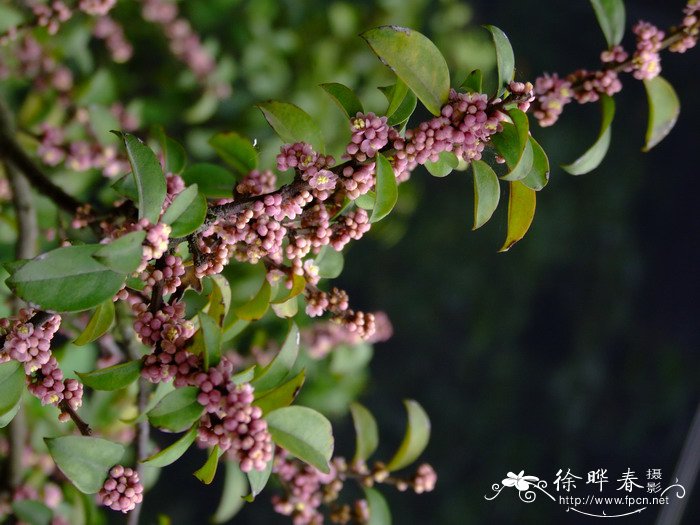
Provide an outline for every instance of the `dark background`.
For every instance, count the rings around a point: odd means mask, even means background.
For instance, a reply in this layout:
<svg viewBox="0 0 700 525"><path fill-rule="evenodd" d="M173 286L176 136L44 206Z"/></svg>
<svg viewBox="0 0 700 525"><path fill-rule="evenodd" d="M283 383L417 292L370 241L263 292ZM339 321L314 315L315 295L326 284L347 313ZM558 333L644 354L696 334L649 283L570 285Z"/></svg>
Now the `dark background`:
<svg viewBox="0 0 700 525"><path fill-rule="evenodd" d="M612 493L622 472L632 467L644 485L646 469L662 468L664 486L669 483L699 399L698 261L700 257L698 199L700 189L698 161L700 107L697 94L700 49L681 55L665 53L662 74L675 86L682 104L680 119L669 137L649 153L641 153L648 112L643 87L627 75L618 102L610 151L599 170L574 178L555 166L575 159L595 139L599 116L595 105L570 105L556 127L532 131L548 153L553 166L549 186L538 195L537 214L528 236L506 254L496 253L505 235L505 205L491 223L471 233L472 195L470 174L458 172L439 180L419 169L401 197L416 202L414 213L389 219L383 229L405 231L405 235L374 235L354 244L347 255L345 271L339 280L360 308L386 310L394 324L395 336L376 348L367 392L359 399L378 416L385 458L400 440L404 425L403 398L419 399L433 420L433 436L424 458L432 463L440 476L435 493L419 496L385 490L397 524L498 524L589 523L596 519L577 517L542 496L526 506L510 488L492 502L483 499L508 471L524 471L552 483L559 467L584 477L589 470L607 467ZM494 24L507 32L515 49L518 80L531 80L543 72L567 73L581 67L596 67L604 41L588 1L470 1L474 14L471 25ZM219 490L203 489L190 473L203 459L193 455L161 475L178 483L160 483L144 507L145 517L165 508L175 524L205 522L203 510L215 505ZM628 25L642 17L664 28L677 21L683 2L628 1ZM289 523L262 502L244 509L233 523ZM350 451L353 438L348 417L333 421L340 451ZM700 497L689 493L683 524L700 522ZM616 523L653 524L657 507ZM428 9L440 10L442 2L428 3Z"/></svg>

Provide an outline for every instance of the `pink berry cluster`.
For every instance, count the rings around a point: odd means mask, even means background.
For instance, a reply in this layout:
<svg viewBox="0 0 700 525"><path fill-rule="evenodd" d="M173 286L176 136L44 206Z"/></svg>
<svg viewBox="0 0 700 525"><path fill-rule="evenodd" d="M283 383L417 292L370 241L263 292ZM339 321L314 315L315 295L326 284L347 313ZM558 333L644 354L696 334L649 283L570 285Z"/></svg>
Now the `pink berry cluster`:
<svg viewBox="0 0 700 525"><path fill-rule="evenodd" d="M143 249L142 262L136 271L141 272L146 269L148 262L154 259L159 259L164 255L168 248L171 227L164 223L151 224L148 219L144 218L136 222L126 222L120 226L116 226L104 220L101 225L105 237L101 242L106 244L127 234L137 231L146 231L146 237L143 243Z"/></svg>
<svg viewBox="0 0 700 525"><path fill-rule="evenodd" d="M31 80L35 88L41 92L54 88L62 98L73 86L73 74L69 68L58 63L56 59L30 34L25 34L15 42L7 50L7 55L11 56L6 62L5 57L0 56L0 80L11 76L18 76Z"/></svg>
<svg viewBox="0 0 700 525"><path fill-rule="evenodd" d="M38 25L46 28L49 34L53 35L57 33L61 25L72 17L72 11L65 3L60 0L56 0L48 3L33 3L32 10L37 20Z"/></svg>
<svg viewBox="0 0 700 525"><path fill-rule="evenodd" d="M281 171L285 171L291 168L295 169L300 175L302 180L308 182L314 197L320 201L326 200L334 189L338 178L336 174L327 169L335 163L333 156L326 156L315 152L310 144L304 143L282 145L281 152L277 157L277 168Z"/></svg>
<svg viewBox="0 0 700 525"><path fill-rule="evenodd" d="M690 0L684 10L684 17L679 29L682 34L682 38L669 46L669 51L674 52L682 53L696 46L700 32L699 18L700 14L700 0Z"/></svg>
<svg viewBox="0 0 700 525"><path fill-rule="evenodd" d="M210 367L207 372L202 371L194 374L191 379L192 384L199 389L198 401L206 410L201 419L198 431L198 441L202 446L217 446L231 458L238 461L243 472L249 472L253 470L262 471L273 457L273 442L260 408L252 405L254 399L253 388L249 383L237 385L232 381L233 365L227 358L223 358L216 367Z"/></svg>
<svg viewBox="0 0 700 525"><path fill-rule="evenodd" d="M280 514L292 517L294 525L321 525L324 521L323 515L319 509L323 503L334 501L343 487L343 473L347 470L347 466L342 458L334 458L331 464L329 473L325 474L313 467L303 463L288 456L284 450L278 448L273 467L273 471L286 489L284 496L276 495L272 497L273 509Z"/></svg>
<svg viewBox="0 0 700 525"><path fill-rule="evenodd" d="M521 82L511 81L508 86L508 90L517 102L517 106L521 111L526 112L530 109L530 104L535 100L534 87L530 82Z"/></svg>
<svg viewBox="0 0 700 525"><path fill-rule="evenodd" d="M270 170L253 170L247 176L246 175L236 187L236 192L242 196L256 196L272 192L275 189L277 180L276 175Z"/></svg>
<svg viewBox="0 0 700 525"><path fill-rule="evenodd" d="M541 126L545 127L553 125L558 119L563 110L564 106L572 100L573 96L573 91L571 83L567 80L561 79L556 73L552 75L546 74L536 79L535 84L535 89L536 103L533 109L533 114Z"/></svg>
<svg viewBox="0 0 700 525"><path fill-rule="evenodd" d="M166 295L174 293L181 284L181 278L185 273L185 269L181 257L173 254L167 254L159 260L162 261L162 265L150 264L145 270L141 272L140 278L145 284L143 289L143 293L150 296L154 285L158 282L162 284L162 293Z"/></svg>
<svg viewBox="0 0 700 525"><path fill-rule="evenodd" d="M358 162L363 162L370 158L374 158L378 152L388 144L390 135L396 137L397 133L387 123L387 116L379 117L372 113L364 114L359 111L351 121L351 128L352 134L350 143L346 146L346 152L343 157L349 159L353 159Z"/></svg>
<svg viewBox="0 0 700 525"><path fill-rule="evenodd" d="M0 319L0 327L7 333L2 350L10 359L23 363L26 374L31 374L49 362L51 355L51 342L60 325L61 319L58 315L51 316L42 326L36 327L30 322L34 312L28 309L21 309L18 318L13 322L8 319Z"/></svg>
<svg viewBox="0 0 700 525"><path fill-rule="evenodd" d="M104 483L97 496L100 503L116 511L120 511L126 513L134 509L143 499L143 486L140 481L138 473L134 469L117 465L109 471L109 476Z"/></svg>
<svg viewBox="0 0 700 525"><path fill-rule="evenodd" d="M637 37L637 43L635 52L632 58L632 62L634 67L633 76L639 80L655 78L660 73L661 69L659 53L665 33L652 24L644 21L640 21L633 27L633 31Z"/></svg>
<svg viewBox="0 0 700 525"><path fill-rule="evenodd" d="M340 344L359 344L363 339L355 332L349 331L345 325L331 321L315 323L301 332L301 340L309 355L315 359L322 359ZM365 341L371 344L382 342L387 340L391 337L393 329L388 317L384 312L375 312L373 316L375 321L375 332Z"/></svg>
<svg viewBox="0 0 700 525"><path fill-rule="evenodd" d="M423 462L418 468L415 474L410 479L411 486L417 494L421 494L425 492L430 492L434 490L437 480L437 475L431 465Z"/></svg>
<svg viewBox="0 0 700 525"><path fill-rule="evenodd" d="M133 47L126 37L122 25L107 14L97 17L92 33L95 38L103 40L114 62L119 63L127 62L133 56Z"/></svg>
<svg viewBox="0 0 700 525"><path fill-rule="evenodd" d="M107 14L116 4L116 0L80 0L79 4L79 8L86 13L93 16L103 16Z"/></svg>

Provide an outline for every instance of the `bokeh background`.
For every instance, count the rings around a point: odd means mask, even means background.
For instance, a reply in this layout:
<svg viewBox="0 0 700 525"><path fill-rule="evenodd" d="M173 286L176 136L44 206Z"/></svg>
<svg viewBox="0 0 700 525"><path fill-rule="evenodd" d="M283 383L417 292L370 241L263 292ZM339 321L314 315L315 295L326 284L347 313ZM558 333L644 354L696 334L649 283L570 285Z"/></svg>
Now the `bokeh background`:
<svg viewBox="0 0 700 525"><path fill-rule="evenodd" d="M586 471L606 467L613 481L630 466L641 478L648 468L660 468L669 481L700 398L698 316L700 241L698 145L700 59L697 48L685 55L664 55L663 74L675 87L683 104L680 118L671 136L648 154L640 152L646 123L646 101L642 85L628 77L618 102L610 152L600 168L585 177L571 177L555 166L575 158L594 140L599 118L596 107L571 105L555 128L534 130L554 165L549 186L539 194L535 222L527 237L507 254L495 253L505 235L505 209L482 230L471 232L472 196L470 175L458 172L439 180L419 170L401 192L398 212L350 250L339 282L362 308L386 310L395 326L394 338L377 346L367 387L359 399L378 416L384 454L389 455L403 434L404 416L401 398L419 399L433 419L433 438L425 456L440 474L436 492L418 497L386 490L397 524L497 524L588 523L596 519L577 517L542 497L528 506L507 491L490 503L483 498L507 471L525 471L552 482L559 467L585 477ZM530 80L543 72L570 72L580 67L595 67L604 41L588 2L378 0L374 2L215 2L186 6L203 32L228 33L238 68L233 101L219 116L229 127L245 131L265 145L270 135L261 117L247 106L264 97L292 100L323 121L327 134L342 141L346 132L341 118L315 85L336 80L358 88L367 107L379 109L383 101L373 87L390 78L356 34L383 22L407 25L427 33L444 52L454 73L493 67L494 57L482 24L495 24L508 34L516 54L517 79ZM163 499L175 523L195 523L208 504L215 504L215 491L202 491L185 466L180 484L161 485L144 510L153 516ZM683 2L627 1L628 23L643 18L664 27L675 23ZM234 523L287 523L260 504L243 510ZM354 437L348 415L334 419L339 449L350 451ZM700 523L700 497L688 494L685 525ZM618 521L622 523L651 524L657 517L656 507Z"/></svg>
<svg viewBox="0 0 700 525"><path fill-rule="evenodd" d="M612 482L629 467L642 478L647 469L662 469L665 484L669 483L700 398L700 331L698 324L700 232L699 103L700 48L683 55L664 54L663 74L675 87L683 106L673 134L649 153L641 153L648 112L642 84L628 77L619 96L610 152L597 171L574 178L555 166L576 159L595 139L599 117L595 105L570 105L556 127L532 131L548 153L553 167L549 186L538 195L537 214L528 236L506 254L496 253L506 235L505 205L483 229L471 232L473 198L471 175L460 171L440 180L419 169L401 189L397 209L365 238L350 247L338 285L346 288L359 309L386 311L394 325L394 338L376 346L368 372L348 374L303 392L303 401L332 416L339 453L351 454L354 438L349 416L342 409L356 397L377 415L382 441L378 457L388 457L400 441L406 424L401 399L416 398L432 417L433 437L425 456L440 475L435 493L417 496L384 489L398 525L591 523L542 497L528 506L507 490L491 503L483 498L508 472L524 470L551 483L560 467L584 477L587 471L607 467ZM386 102L376 86L392 83L392 77L357 35L379 24L409 25L429 35L447 57L455 84L478 67L493 81L494 52L482 24L495 24L508 34L516 54L517 80L532 80L543 72L567 73L582 67L595 68L605 43L588 1L446 0L207 0L177 4L218 59L217 80L232 86L232 95L220 103L197 88L196 81L171 56L160 30L149 23L125 23L125 32L137 51L129 64L112 66L111 88L122 100L140 99L133 107L147 124L160 123L200 161L214 157L206 141L215 131L234 130L254 138L261 149L262 165L271 165L280 143L253 104L271 98L297 103L321 122L328 142L338 154L350 134L346 121L317 84L338 81L355 88L369 110L382 111ZM173 525L205 523L218 501L222 479L205 488L190 474L203 462L204 452L192 453L165 471L144 506L143 523L155 523L160 512L170 515ZM684 1L627 0L628 24L643 18L665 28L679 20ZM232 522L238 524L289 524L263 501L246 507ZM700 523L700 497L688 493L684 525ZM62 36L74 44L69 58L79 66L89 59L81 37ZM137 2L121 1L114 12L119 21L138 20ZM652 508L618 523L653 524L659 508ZM99 85L91 96L106 97ZM332 364L315 365L332 374Z"/></svg>

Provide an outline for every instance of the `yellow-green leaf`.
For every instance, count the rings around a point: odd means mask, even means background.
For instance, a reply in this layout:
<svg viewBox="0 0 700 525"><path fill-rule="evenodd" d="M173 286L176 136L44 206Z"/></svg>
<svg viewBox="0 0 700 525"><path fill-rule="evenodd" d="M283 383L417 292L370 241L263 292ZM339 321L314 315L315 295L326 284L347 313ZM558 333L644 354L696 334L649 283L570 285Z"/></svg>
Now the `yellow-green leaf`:
<svg viewBox="0 0 700 525"><path fill-rule="evenodd" d="M91 318L83 332L74 341L74 345L81 346L91 342L99 338L109 330L114 320L115 312L114 301L111 299L107 299L96 308Z"/></svg>
<svg viewBox="0 0 700 525"><path fill-rule="evenodd" d="M474 178L474 224L473 229L475 230L484 225L490 219L497 207L500 199L500 187L497 175L490 166L483 161L479 160L475 160L471 162Z"/></svg>
<svg viewBox="0 0 700 525"><path fill-rule="evenodd" d="M680 110L680 102L674 89L669 82L660 76L658 76L650 80L643 81L647 94L649 109L649 118L645 145L642 151L648 151L664 139L670 132L677 120Z"/></svg>
<svg viewBox="0 0 700 525"><path fill-rule="evenodd" d="M402 442L394 456L387 464L387 469L391 471L398 470L407 466L414 462L422 453L429 441L431 429L430 421L427 414L420 404L413 400L405 400L404 404L407 412L408 420L405 434Z"/></svg>
<svg viewBox="0 0 700 525"><path fill-rule="evenodd" d="M521 240L529 228L534 217L536 205L536 192L526 186L520 181L509 182L510 193L509 194L508 217L507 236L504 244L499 251L502 252L508 251L514 244Z"/></svg>
<svg viewBox="0 0 700 525"><path fill-rule="evenodd" d="M602 161L608 150L611 138L611 126L615 112L615 103L612 97L602 94L600 98L602 115L602 121L598 137L595 143L581 156L576 160L570 164L560 166L571 175L580 175L588 173L597 167Z"/></svg>

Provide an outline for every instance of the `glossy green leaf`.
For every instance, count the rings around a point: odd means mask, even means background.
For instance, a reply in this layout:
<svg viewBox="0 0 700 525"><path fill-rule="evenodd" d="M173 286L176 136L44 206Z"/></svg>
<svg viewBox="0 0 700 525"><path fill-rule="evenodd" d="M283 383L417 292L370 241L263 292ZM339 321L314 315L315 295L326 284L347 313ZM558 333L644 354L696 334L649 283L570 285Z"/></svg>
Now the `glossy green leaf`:
<svg viewBox="0 0 700 525"><path fill-rule="evenodd" d="M120 389L129 385L138 379L143 365L141 360L133 360L127 362L96 370L86 373L82 373L76 372L84 384L95 390L111 391Z"/></svg>
<svg viewBox="0 0 700 525"><path fill-rule="evenodd" d="M125 279L125 274L114 272L91 257L103 247L102 245L65 246L48 252L28 262L6 280L7 284L16 295L25 300L37 304L43 309L61 312L80 311L93 308L117 294Z"/></svg>
<svg viewBox="0 0 700 525"><path fill-rule="evenodd" d="M141 461L153 467L165 467L177 461L189 448L194 442L197 436L198 430L198 425L194 425L187 432L171 445L151 456Z"/></svg>
<svg viewBox="0 0 700 525"><path fill-rule="evenodd" d="M271 303L276 304L282 304L304 292L306 285L306 281L304 277L296 274L292 275L292 288L280 298L277 298Z"/></svg>
<svg viewBox="0 0 700 525"><path fill-rule="evenodd" d="M252 386L260 393L270 390L276 387L286 378L296 362L299 353L300 333L298 328L295 323L291 322L289 331L279 352L270 363L256 374L256 378L251 382Z"/></svg>
<svg viewBox="0 0 700 525"><path fill-rule="evenodd" d="M248 302L234 309L235 315L240 319L250 321L262 318L268 309L271 297L271 287L268 281L264 278L261 287L255 296Z"/></svg>
<svg viewBox="0 0 700 525"><path fill-rule="evenodd" d="M206 217L207 211L207 201L205 196L198 191L198 186L195 184L188 187L176 196L161 218L161 222L168 224L172 227L171 238L183 237L193 232L202 225Z"/></svg>
<svg viewBox="0 0 700 525"><path fill-rule="evenodd" d="M243 176L256 169L258 165L258 153L250 140L234 132L221 132L213 136L209 141L209 143L223 160Z"/></svg>
<svg viewBox="0 0 700 525"><path fill-rule="evenodd" d="M490 219L497 208L500 198L500 187L497 175L489 165L483 161L474 159L471 163L474 177L474 222L473 231L484 225Z"/></svg>
<svg viewBox="0 0 700 525"><path fill-rule="evenodd" d="M392 519L390 509L385 499L380 492L375 489L368 487L363 487L363 488L369 509L369 520L366 525L392 525Z"/></svg>
<svg viewBox="0 0 700 525"><path fill-rule="evenodd" d="M166 181L159 161L153 151L136 137L128 133L114 132L123 139L126 149L133 176L135 180L138 192L139 218L146 218L152 223L157 223L167 191Z"/></svg>
<svg viewBox="0 0 700 525"><path fill-rule="evenodd" d="M0 417L12 412L18 404L25 388L25 376L23 366L18 362L13 360L4 363L0 363Z"/></svg>
<svg viewBox="0 0 700 525"><path fill-rule="evenodd" d="M499 251L500 252L508 251L513 245L523 238L530 226L534 217L536 205L536 192L526 186L520 181L514 181L509 184L510 192L509 191L508 221L506 241Z"/></svg>
<svg viewBox="0 0 700 525"><path fill-rule="evenodd" d="M414 112L417 106L417 99L415 94L410 89L396 110L388 117L387 124L391 126L400 126L405 125Z"/></svg>
<svg viewBox="0 0 700 525"><path fill-rule="evenodd" d="M426 447L429 441L431 428L430 421L426 413L419 403L413 400L405 400L404 403L408 416L408 420L405 434L402 442L394 456L387 465L387 469L391 471L398 470L407 466L414 462L422 453Z"/></svg>
<svg viewBox="0 0 700 525"><path fill-rule="evenodd" d="M122 445L101 438L85 436L65 436L54 438L44 438L49 451L57 466L63 473L75 486L80 491L87 494L93 494L100 490L108 474L109 469L120 462L125 450Z"/></svg>
<svg viewBox="0 0 700 525"><path fill-rule="evenodd" d="M453 152L444 151L439 154L439 160L434 162L428 160L425 164L426 169L435 177L444 177L450 174L458 166L459 162L458 158Z"/></svg>
<svg viewBox="0 0 700 525"><path fill-rule="evenodd" d="M418 32L404 27L394 26L382 26L365 32L361 34L378 57L410 88L429 111L435 115L440 115L441 106L447 101L450 87L450 79L447 64L443 56L436 46L426 37Z"/></svg>
<svg viewBox="0 0 700 525"><path fill-rule="evenodd" d="M376 182L375 189L376 195L375 204L370 219L371 223L377 222L388 215L394 207L398 198L398 188L396 178L392 167L390 163L382 153L376 153Z"/></svg>
<svg viewBox="0 0 700 525"><path fill-rule="evenodd" d="M83 332L74 340L74 345L81 346L96 340L107 332L111 328L115 315L114 301L111 299L107 299L96 308L91 318Z"/></svg>
<svg viewBox="0 0 700 525"><path fill-rule="evenodd" d="M166 173L170 173L180 175L183 173L187 164L187 155L185 149L180 143L169 137L166 137L165 164L165 169Z"/></svg>
<svg viewBox="0 0 700 525"><path fill-rule="evenodd" d="M288 300L281 303L271 303L270 306L273 311L277 317L284 319L290 319L296 316L299 309L298 298L293 298Z"/></svg>
<svg viewBox="0 0 700 525"><path fill-rule="evenodd" d="M220 450L218 445L215 445L204 465L192 474L204 484L211 484L215 476L217 470L219 458L222 453Z"/></svg>
<svg viewBox="0 0 700 525"><path fill-rule="evenodd" d="M53 515L52 510L41 502L27 499L23 500L19 500L12 503L12 509L16 517L20 519L24 523L28 525L50 525Z"/></svg>
<svg viewBox="0 0 700 525"><path fill-rule="evenodd" d="M348 119L355 117L357 113L365 113L361 102L355 93L348 87L339 83L326 83L320 85L332 98L344 113Z"/></svg>
<svg viewBox="0 0 700 525"><path fill-rule="evenodd" d="M533 137L528 137L533 151L533 160L532 167L529 174L524 178L520 180L524 185L536 191L539 191L547 185L549 179L550 167L548 158L542 147L540 145Z"/></svg>
<svg viewBox="0 0 700 525"><path fill-rule="evenodd" d="M305 381L305 371L303 368L298 374L291 379L273 389L263 393L260 397L255 398L254 405L260 407L264 414L268 413L274 410L291 405L295 400Z"/></svg>
<svg viewBox="0 0 700 525"><path fill-rule="evenodd" d="M221 275L214 275L209 277L212 281L213 286L212 291L209 297L209 303L207 309L207 314L214 319L219 326L223 327L224 321L231 304L231 290L230 285L226 278Z"/></svg>
<svg viewBox="0 0 700 525"><path fill-rule="evenodd" d="M515 66L515 61L512 47L507 36L502 30L495 26L491 25L486 25L485 27L491 34L495 46L497 63L498 77L498 85L497 96L501 96L504 92L514 76Z"/></svg>
<svg viewBox="0 0 700 525"><path fill-rule="evenodd" d="M669 82L660 76L658 76L650 80L643 80L647 95L649 107L649 118L645 142L644 151L649 151L666 137L674 126L677 120L680 110L680 102L674 89Z"/></svg>
<svg viewBox="0 0 700 525"><path fill-rule="evenodd" d="M471 93L483 93L483 74L481 70L477 69L472 71L467 77L460 87L461 89Z"/></svg>
<svg viewBox="0 0 700 525"><path fill-rule="evenodd" d="M248 492L246 476L240 469L237 462L231 461L225 461L225 480L220 502L212 518L212 522L216 524L226 523L230 520L238 513L245 503L244 498Z"/></svg>
<svg viewBox="0 0 700 525"><path fill-rule="evenodd" d="M601 125L598 137L595 143L581 156L576 160L570 164L560 166L571 175L581 175L589 172L596 168L602 161L608 150L611 138L611 125L615 112L615 103L612 97L602 94L600 99L601 103L602 119Z"/></svg>
<svg viewBox="0 0 700 525"><path fill-rule="evenodd" d="M146 232L142 231L134 231L109 242L108 244L98 245L93 258L103 265L112 270L119 273L130 274L136 270L142 261L143 251L142 244L146 236Z"/></svg>
<svg viewBox="0 0 700 525"><path fill-rule="evenodd" d="M388 117L392 116L399 108L410 91L407 85L399 78L397 78L396 83L392 85L378 88L385 96L388 102L388 106L385 115Z"/></svg>
<svg viewBox="0 0 700 525"><path fill-rule="evenodd" d="M251 501L259 494L260 494L267 484L271 474L273 466L273 459L267 463L266 468L262 471L253 470L247 473L247 477L250 485L250 493L245 500Z"/></svg>
<svg viewBox="0 0 700 525"><path fill-rule="evenodd" d="M261 103L257 105L270 125L285 143L306 142L312 144L317 151L323 152L324 147L321 130L317 123L304 111L300 108L292 104L283 102L271 101L265 103Z"/></svg>
<svg viewBox="0 0 700 525"><path fill-rule="evenodd" d="M231 198L237 180L234 174L224 168L213 164L203 163L198 163L190 166L185 170L182 176L186 184L191 185L197 184L199 191L209 198L217 199L222 198Z"/></svg>
<svg viewBox="0 0 700 525"><path fill-rule="evenodd" d="M357 207L370 211L374 208L374 204L376 199L376 193L373 191L368 191L368 192L356 198L354 202Z"/></svg>
<svg viewBox="0 0 700 525"><path fill-rule="evenodd" d="M153 426L177 432L182 431L192 425L202 415L204 408L198 403L197 398L199 392L196 387L183 387L175 390L166 395L156 406L147 413L149 420Z"/></svg>
<svg viewBox="0 0 700 525"><path fill-rule="evenodd" d="M365 462L375 451L378 447L379 441L378 427L375 419L369 410L365 407L357 402L352 402L350 407L356 438L356 448L353 463Z"/></svg>
<svg viewBox="0 0 700 525"><path fill-rule="evenodd" d="M19 401L15 406L8 411L1 415L0 416L0 428L6 427L14 418L20 409L21 408L21 404Z"/></svg>
<svg viewBox="0 0 700 525"><path fill-rule="evenodd" d="M590 0L599 23L607 42L609 48L620 44L624 35L625 25L625 8L623 0Z"/></svg>
<svg viewBox="0 0 700 525"><path fill-rule="evenodd" d="M503 123L503 131L493 136L492 141L499 153L505 160L507 165L510 169L509 173L501 177L504 180L510 181L519 180L526 177L532 168L534 157L532 146L529 141L529 122L526 114L518 109L512 109L508 112L513 121L512 125L508 123Z"/></svg>
<svg viewBox="0 0 700 525"><path fill-rule="evenodd" d="M135 203L138 203L139 198L136 183L133 176L130 173L115 180L111 185L111 187L114 191Z"/></svg>
<svg viewBox="0 0 700 525"><path fill-rule="evenodd" d="M307 407L291 406L278 409L270 413L265 417L267 421L269 430L274 442L286 450L292 455L325 473L329 473L329 462L333 452L334 441L330 422L321 414Z"/></svg>
<svg viewBox="0 0 700 525"><path fill-rule="evenodd" d="M211 366L216 366L220 360L221 356L221 340L222 336L221 329L216 320L201 311L198 315L200 325L200 329L197 333L195 339L196 346L198 338L202 343L202 353L205 371Z"/></svg>
<svg viewBox="0 0 700 525"><path fill-rule="evenodd" d="M315 263L319 268L318 273L321 278L330 279L338 277L342 272L344 265L344 258L341 251L337 251L330 246L324 246L321 250L317 256L316 255Z"/></svg>

